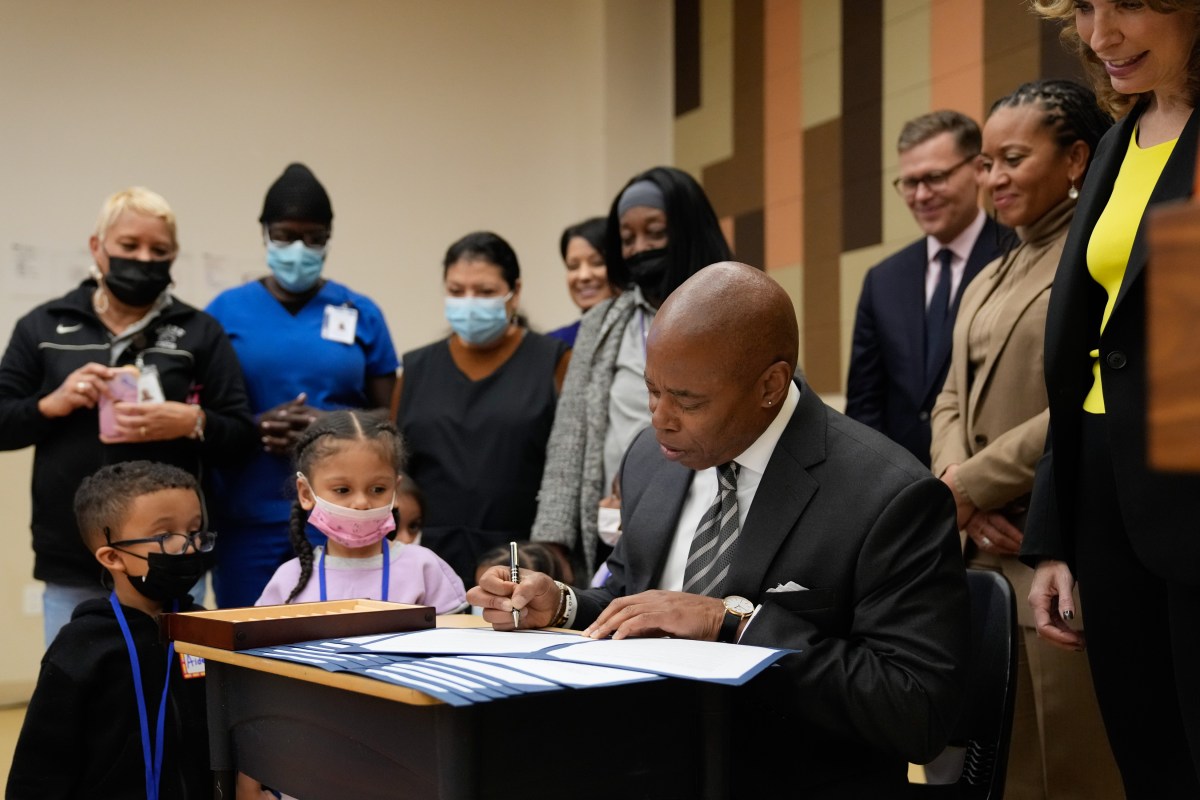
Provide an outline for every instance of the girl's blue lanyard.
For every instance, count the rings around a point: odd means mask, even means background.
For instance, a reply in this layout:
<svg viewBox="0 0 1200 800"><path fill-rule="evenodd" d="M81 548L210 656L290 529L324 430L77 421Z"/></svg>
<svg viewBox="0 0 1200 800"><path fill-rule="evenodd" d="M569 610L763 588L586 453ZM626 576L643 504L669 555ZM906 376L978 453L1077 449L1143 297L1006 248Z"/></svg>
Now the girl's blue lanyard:
<svg viewBox="0 0 1200 800"><path fill-rule="evenodd" d="M115 592L111 592L109 599L125 640L130 661L137 700L145 773L146 793L148 800L157 800L160 788L164 742L165 717L174 651L173 641L168 645L165 678L156 721L154 750L151 750L148 716L138 655L125 615Z"/></svg>
<svg viewBox="0 0 1200 800"><path fill-rule="evenodd" d="M385 537L382 541L382 577L381 600L386 602L388 598L389 579L390 567L389 540ZM318 570L320 601L328 600L325 567L325 548L322 548L318 561Z"/></svg>

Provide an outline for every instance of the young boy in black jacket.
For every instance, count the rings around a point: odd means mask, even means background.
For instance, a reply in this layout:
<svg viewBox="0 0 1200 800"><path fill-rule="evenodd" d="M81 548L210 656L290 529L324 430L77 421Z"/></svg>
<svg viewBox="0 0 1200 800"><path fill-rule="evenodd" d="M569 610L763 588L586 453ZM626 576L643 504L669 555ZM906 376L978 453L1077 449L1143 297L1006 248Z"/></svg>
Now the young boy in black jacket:
<svg viewBox="0 0 1200 800"><path fill-rule="evenodd" d="M216 535L202 530L201 504L195 477L176 467L148 461L131 461L103 467L81 483L75 497L75 513L84 542L112 577L113 591L108 599L81 602L44 656L39 677L17 744L6 790L8 800L27 798L144 798L170 800L213 797L212 778L209 766L203 661L178 655L159 635L158 616L165 611L196 609L187 592L204 573L206 553L212 549Z"/></svg>

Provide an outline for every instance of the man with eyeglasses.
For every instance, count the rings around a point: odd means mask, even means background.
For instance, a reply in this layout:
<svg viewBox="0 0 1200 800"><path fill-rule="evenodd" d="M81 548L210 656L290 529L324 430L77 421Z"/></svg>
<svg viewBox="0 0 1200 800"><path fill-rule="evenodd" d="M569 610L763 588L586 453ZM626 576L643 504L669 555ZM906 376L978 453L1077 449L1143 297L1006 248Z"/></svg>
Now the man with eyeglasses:
<svg viewBox="0 0 1200 800"><path fill-rule="evenodd" d="M950 335L963 289L987 263L1002 254L1012 232L989 218L980 207L977 163L981 145L981 131L974 121L957 111L941 110L920 116L905 124L898 141L900 175L893 183L925 236L870 268L865 278L857 308L846 394L846 415L885 433L929 466L931 437L930 412L947 374L950 357Z"/></svg>

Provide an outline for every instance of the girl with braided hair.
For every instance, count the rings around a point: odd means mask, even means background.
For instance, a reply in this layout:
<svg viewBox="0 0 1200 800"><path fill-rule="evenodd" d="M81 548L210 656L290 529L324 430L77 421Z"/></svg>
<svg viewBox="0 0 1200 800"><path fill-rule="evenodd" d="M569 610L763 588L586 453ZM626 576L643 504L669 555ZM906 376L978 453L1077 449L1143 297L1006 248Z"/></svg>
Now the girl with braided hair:
<svg viewBox="0 0 1200 800"><path fill-rule="evenodd" d="M932 411L932 468L954 492L968 566L1002 571L1022 599L1028 595L1034 571L1018 559L1035 470L1045 440L1049 415L1043 371L1043 343L1052 285L1091 156L1113 120L1099 108L1093 91L1068 80L1043 80L1024 84L994 103L984 124L980 183L989 194L999 222L1016 230L1018 242L1011 250L984 268L965 290L953 330L950 371ZM1085 655L1059 650L1039 639L1030 609L1020 602L1017 697L1005 789L1007 798L1121 798L1120 779L1103 730Z"/></svg>
<svg viewBox="0 0 1200 800"><path fill-rule="evenodd" d="M293 450L297 495L291 511L290 537L296 557L279 567L255 605L361 598L433 606L439 614L456 613L467 608L463 583L451 567L432 551L420 545L396 540L398 491L406 456L404 443L395 426L381 412L346 409L326 413L299 435ZM325 535L325 544L314 547L305 529L309 524Z"/></svg>

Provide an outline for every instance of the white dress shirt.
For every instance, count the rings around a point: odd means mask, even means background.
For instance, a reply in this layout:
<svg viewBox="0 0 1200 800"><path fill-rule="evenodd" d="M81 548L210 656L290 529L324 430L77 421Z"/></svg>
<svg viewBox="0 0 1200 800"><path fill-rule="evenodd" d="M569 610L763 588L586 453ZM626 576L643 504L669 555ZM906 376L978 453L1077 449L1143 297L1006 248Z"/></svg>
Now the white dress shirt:
<svg viewBox="0 0 1200 800"><path fill-rule="evenodd" d="M940 275L941 266L937 254L943 249L948 249L952 252L950 297L952 302L962 281L966 263L984 226L986 219L985 213L981 209L973 222L949 243L943 243L932 236L926 236L927 250L927 264L925 280L925 306L927 310Z"/></svg>

